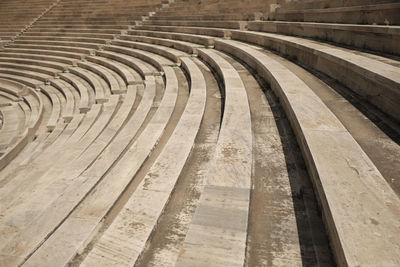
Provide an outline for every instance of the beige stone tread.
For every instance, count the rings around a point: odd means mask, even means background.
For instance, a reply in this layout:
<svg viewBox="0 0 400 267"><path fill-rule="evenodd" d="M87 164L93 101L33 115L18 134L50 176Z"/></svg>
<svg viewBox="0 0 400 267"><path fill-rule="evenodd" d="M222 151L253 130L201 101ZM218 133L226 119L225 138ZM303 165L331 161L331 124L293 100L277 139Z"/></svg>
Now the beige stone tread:
<svg viewBox="0 0 400 267"><path fill-rule="evenodd" d="M0 68L0 71L1 75L7 75L10 77L15 77L14 80L18 80L21 83L33 88L38 88L38 86L42 84L50 78L52 78L51 76L37 72L33 71L21 71L17 69L13 68Z"/></svg>
<svg viewBox="0 0 400 267"><path fill-rule="evenodd" d="M90 33L103 34L121 34L121 29L115 28L117 29L111 29L97 28L91 29L76 27L69 27L71 28L67 28L68 32L75 33L80 33L82 34L87 33L92 34ZM62 27L56 28L58 27L46 28L47 27L42 28L38 26L35 26L28 31L31 32L41 32L56 33L60 33L65 31L67 27Z"/></svg>
<svg viewBox="0 0 400 267"><path fill-rule="evenodd" d="M48 158L56 157L58 153L62 150L62 146L66 141L74 132L82 121L85 115L83 114L75 114L70 122L66 125L62 125L61 122L58 123L55 130L51 134L47 136L43 140L39 140L36 144L30 143L34 145L27 148L19 155L21 157L14 159L13 164L16 163L11 169L25 166L32 162L39 157L43 158L47 157ZM56 131L61 131L62 131L56 134L55 138L51 136ZM10 173L8 169L6 174Z"/></svg>
<svg viewBox="0 0 400 267"><path fill-rule="evenodd" d="M269 33L250 32L238 31L232 31L232 39L260 45L268 48L272 48L285 55L293 57L297 54L301 56L296 56L298 62L312 68L322 72L341 82L379 108L391 116L396 120L400 120L400 109L398 109L398 104L400 100L400 68L355 53L350 50L340 49L323 43L302 38Z"/></svg>
<svg viewBox="0 0 400 267"><path fill-rule="evenodd" d="M88 29L86 30L95 29L101 29L105 30L110 29L126 30L129 29L129 25L116 25L108 24L110 25L104 24L100 25L92 24L87 24L83 23L79 24L61 23L43 23L37 22L32 29L34 30L37 29L50 29L48 30L55 29L84 29L82 30Z"/></svg>
<svg viewBox="0 0 400 267"><path fill-rule="evenodd" d="M45 157L49 154L53 154L48 158L54 157L57 155L58 151L62 150L64 145L68 139L78 128L80 124L83 120L85 116L85 114L75 114L70 122L64 127L62 131L52 143L48 142L47 139L42 143L38 146L40 146L39 152L43 150L43 154L39 156L43 158ZM37 152L35 152L35 157L37 154ZM24 164L26 165L25 161Z"/></svg>
<svg viewBox="0 0 400 267"><path fill-rule="evenodd" d="M304 1L297 1L289 2L282 4L282 8L286 10L291 10L314 9L320 9L330 7L330 8L341 7L350 7L355 6L366 5L381 4L395 2L392 0L352 0L344 2L341 0L321 0L323 1L315 0L308 0Z"/></svg>
<svg viewBox="0 0 400 267"><path fill-rule="evenodd" d="M96 54L97 55L104 58L111 59L117 62L120 62L128 66L139 74L141 75L141 79L145 77L153 74L152 70L142 63L141 60L135 57L130 56L126 54L122 54L117 52L107 51L109 50L105 51L97 51ZM134 83L132 84L136 83L136 76L134 80L126 80L127 84ZM91 60L90 58L87 60Z"/></svg>
<svg viewBox="0 0 400 267"><path fill-rule="evenodd" d="M173 66L174 62L171 60L159 55L158 54L134 48L134 45L131 45L131 42L123 42L119 41L114 44L114 45L103 48L107 51L110 51L122 54L124 54L137 58L155 67L158 71L162 71L164 66Z"/></svg>
<svg viewBox="0 0 400 267"><path fill-rule="evenodd" d="M3 88L3 90L7 90L17 96L24 98L29 107L30 111L29 110L30 117L29 121L25 121L29 123L25 125L30 128L34 128L37 129L38 125L38 119L42 116L41 114L43 111L43 105L41 96L37 92L26 87L19 83L13 83L15 82L1 80L0 83L7 88ZM8 83L15 87L14 92L9 90L11 89L7 86L7 82ZM20 82L30 83L26 78ZM57 99L58 101L58 96L54 95ZM36 81L32 80L31 82L33 83ZM6 83L6 85L3 84Z"/></svg>
<svg viewBox="0 0 400 267"><path fill-rule="evenodd" d="M398 14L400 10L400 3L384 3L384 4L352 6L316 9L292 10L278 10L275 15L275 19L280 20L308 21L321 22L348 23L371 24L384 24L387 20L390 24L398 25L400 21Z"/></svg>
<svg viewBox="0 0 400 267"><path fill-rule="evenodd" d="M12 205L14 200L18 198L19 194L21 194L33 183L40 178L40 174L53 165L54 159L60 159L60 156L56 157L53 154L52 156L35 158L33 162L31 162L30 168L27 168L13 174L13 179L8 182L10 183L4 184L4 182L0 190L0 203L7 203L7 205L0 205L0 212L3 212L7 207ZM73 145L77 143L84 135L93 124L99 115L101 111L101 105L96 103L91 109L85 116L84 120L80 123L78 128L71 135L65 143L64 149L65 151ZM33 177L30 179L25 179L28 174ZM65 157L65 154L62 154L61 156Z"/></svg>
<svg viewBox="0 0 400 267"><path fill-rule="evenodd" d="M87 88L74 74L70 73L60 73L59 76L61 79L70 84L78 91L80 96L79 103L79 111L83 113L85 113L89 111L90 107L90 103L89 94L88 90L94 90L91 88Z"/></svg>
<svg viewBox="0 0 400 267"><path fill-rule="evenodd" d="M44 74L52 76L56 76L57 74L61 72L60 70L48 67L38 66L33 66L30 64L11 63L7 62L1 62L0 65L1 68L7 68L23 70L30 71L38 72Z"/></svg>
<svg viewBox="0 0 400 267"><path fill-rule="evenodd" d="M150 31L171 32L183 33L188 34L199 35L203 35L211 37L225 37L229 31L230 30L218 28L197 27L171 26L146 25L142 26L136 26L135 29L142 30Z"/></svg>
<svg viewBox="0 0 400 267"><path fill-rule="evenodd" d="M81 37L64 37L44 36L29 36L25 37L24 35L19 38L19 40L23 41L36 42L34 41L57 42L74 42L79 43L100 44L106 44L107 40L97 38Z"/></svg>
<svg viewBox="0 0 400 267"><path fill-rule="evenodd" d="M16 168L20 167L19 163L20 163L34 155L33 154L33 151L48 137L49 133L45 132L40 134L35 139L35 140L26 145L22 151L14 158L12 162L6 166L7 167L2 170L2 175L5 177L11 173L9 172L16 172ZM6 180L1 181L4 183L5 181Z"/></svg>
<svg viewBox="0 0 400 267"><path fill-rule="evenodd" d="M72 55L81 54L85 54L89 55L92 50L92 49L77 47L67 46L69 45L63 46L40 44L19 44L15 41L13 44L9 46L10 49L17 48L15 49L20 49L36 51L36 50L43 51L55 51L56 53L60 52L63 53L68 52L74 54Z"/></svg>
<svg viewBox="0 0 400 267"><path fill-rule="evenodd" d="M76 103L75 102L74 91L77 95L77 92L75 92L75 88L71 87L73 86L64 81L60 79L53 79L49 81L50 85L51 85L60 91L64 96L66 101L65 108L63 111L63 117L65 122L70 122L73 118L75 113L75 107Z"/></svg>
<svg viewBox="0 0 400 267"><path fill-rule="evenodd" d="M167 32L154 31L142 30L131 30L127 33L131 35L144 36L159 38L168 39L178 40L191 43L194 43L206 46L212 46L213 44L214 37L209 37L200 35L190 34L181 33Z"/></svg>
<svg viewBox="0 0 400 267"><path fill-rule="evenodd" d="M85 116L85 114L75 114L72 119L67 125L63 131L58 137L51 145L51 147L47 147L46 149L47 153L52 152L50 153L55 153L57 150L62 148L63 144L68 140L68 138L72 136L75 131L76 131L83 120Z"/></svg>
<svg viewBox="0 0 400 267"><path fill-rule="evenodd" d="M94 264L104 266L109 264L113 265L130 266L134 264L144 248L161 215L184 165L194 144L194 141L200 126L205 107L206 93L206 84L203 76L200 70L190 58L181 58L184 67L190 76L191 84L191 89L189 98L184 111L172 135L155 162L115 220L96 244L83 263L83 266L91 266ZM118 245L114 241L122 239L124 242ZM129 226L133 224L141 226L133 229ZM113 250L103 249L107 247Z"/></svg>
<svg viewBox="0 0 400 267"><path fill-rule="evenodd" d="M250 110L245 87L238 73L233 66L215 52L205 49L199 49L199 56L210 65L217 72L224 84L225 100L223 117L216 149L214 162L209 170L201 196L178 259L177 266L210 265L244 266L245 258L248 214L250 197L252 156L252 139Z"/></svg>
<svg viewBox="0 0 400 267"><path fill-rule="evenodd" d="M13 44L18 45L26 45L47 46L64 47L73 47L91 49L98 49L99 45L98 43L83 42L79 42L76 40L70 41L72 40L61 40L57 41L53 40L45 40L47 39L39 40L38 40L16 39Z"/></svg>
<svg viewBox="0 0 400 267"><path fill-rule="evenodd" d="M149 25L170 26L180 26L199 27L220 28L239 29L243 29L247 22L243 21L212 21L203 20L199 21L193 20L173 20L167 19L169 20L153 20L143 21L142 24L145 25Z"/></svg>
<svg viewBox="0 0 400 267"><path fill-rule="evenodd" d="M159 45L167 47L170 47L184 52L190 54L197 54L197 48L199 48L203 46L184 41L174 40L162 38L152 37L147 36L129 35L124 35L119 39L125 40L144 43Z"/></svg>
<svg viewBox="0 0 400 267"><path fill-rule="evenodd" d="M109 97L114 90L116 91L120 90L118 81L115 78L108 70L99 65L88 62L78 62L77 64L78 68L69 68L70 72L79 76L85 80L90 84L94 91L95 95L95 103L102 103L107 102Z"/></svg>
<svg viewBox="0 0 400 267"><path fill-rule="evenodd" d="M119 75L122 79L124 83L124 85L120 84L120 88L121 87L119 91L115 91L114 93L121 93L126 92L126 89L127 85L142 84L142 80L140 76L135 69L133 69L124 64L112 59L98 56L89 56L91 57L86 57L86 60L103 66L111 70Z"/></svg>
<svg viewBox="0 0 400 267"><path fill-rule="evenodd" d="M27 127L24 131L20 136L19 140L9 147L7 149L0 157L0 171L15 158L18 154L25 146L29 141L33 139L34 135L38 128L41 122L43 114L43 103L41 97L37 92L30 88L26 88L28 89L27 95L24 91L22 95L29 106L31 113L29 120L27 123Z"/></svg>
<svg viewBox="0 0 400 267"><path fill-rule="evenodd" d="M47 129L51 131L54 130L60 117L61 113L61 105L60 100L56 94L53 90L52 86L42 86L40 89L51 101L52 106L50 118L48 120L46 125Z"/></svg>
<svg viewBox="0 0 400 267"><path fill-rule="evenodd" d="M32 54L36 54L48 56L65 57L70 58L74 58L80 60L83 54L79 53L66 51L58 51L54 49L51 50L47 49L30 49L22 48L10 47L5 48L2 52L9 53L15 53Z"/></svg>
<svg viewBox="0 0 400 267"><path fill-rule="evenodd" d="M395 266L399 265L400 245L397 237L400 233L400 202L398 198L368 157L349 133L332 113L305 83L275 60L260 51L234 41L217 41L216 49L222 50L244 60L254 67L258 73L267 79L275 92L279 97L292 125L303 153L319 199L327 226L337 263L344 266L366 265L371 266ZM359 247L353 244L364 244Z"/></svg>
<svg viewBox="0 0 400 267"><path fill-rule="evenodd" d="M0 57L0 62L9 63L21 64L26 65L38 66L51 68L59 70L62 70L68 65L66 64L51 62L40 60L27 59L8 57Z"/></svg>
<svg viewBox="0 0 400 267"><path fill-rule="evenodd" d="M114 34L98 33L94 33L88 32L84 33L70 32L72 31L65 32L67 31L59 32L43 32L45 31L38 32L34 32L31 31L24 33L24 36L33 37L39 37L43 36L50 37L72 37L83 38L88 37L86 38L106 39L113 39L115 35Z"/></svg>
<svg viewBox="0 0 400 267"><path fill-rule="evenodd" d="M32 111L30 108L30 105L24 101L26 99L17 98L16 101L17 102L19 107L23 110L25 118L23 124L24 129L29 127L30 121L32 117L33 112Z"/></svg>
<svg viewBox="0 0 400 267"><path fill-rule="evenodd" d="M78 128L67 141L68 144L74 144L78 142L79 142L92 126L101 115L102 109L102 104L94 104L86 114L86 115L83 121L79 126Z"/></svg>
<svg viewBox="0 0 400 267"><path fill-rule="evenodd" d="M400 41L400 26L367 25L351 24L317 23L309 22L268 21L256 21L248 23L248 30L291 35L310 38L315 38L320 40L333 42L356 47L360 49L368 49L375 51L392 54L400 55L400 49L398 45Z"/></svg>
<svg viewBox="0 0 400 267"><path fill-rule="evenodd" d="M74 62L74 60L63 57L56 56L52 56L35 54L15 53L8 52L6 53L0 53L0 57L4 57L9 58L9 57L13 58L30 59L44 61L57 62L63 64L67 64L72 65Z"/></svg>
<svg viewBox="0 0 400 267"><path fill-rule="evenodd" d="M176 49L160 46L161 45L148 44L140 42L120 40L119 40L111 42L114 45L118 45L127 46L133 48L150 52L161 56L169 59L175 63L180 63L179 57L184 56L188 55L187 54L183 52L175 50Z"/></svg>
<svg viewBox="0 0 400 267"><path fill-rule="evenodd" d="M29 255L29 251L34 249L41 244L48 234L53 232L60 222L64 220L81 200L97 183L112 165L115 160L119 157L120 153L126 149L126 145L131 141L133 137L130 130L134 129L138 130L141 124L144 120L146 116L142 111L148 111L152 104L155 92L155 86L154 81L147 81L149 88L149 93L154 95L147 95L145 102L145 106L142 106L141 113L129 122L130 127L124 127L123 134L119 136L125 141L115 143L116 147L109 147L104 154L109 156L100 157L90 168L80 175L75 178L73 182L55 202L51 203L44 213L38 217L36 223L30 226L25 233L20 236L21 240L26 239L23 235L31 235L31 233L38 233L29 239L31 247L28 250L24 249L20 251L25 257ZM130 180L132 176L128 174L131 169L127 166L132 166L132 162L139 165L131 168L139 168L144 159L147 157L156 141L154 139L152 143L140 142L136 143L141 147L133 146L137 148L134 153L135 156L143 159L137 162L130 159L121 162L118 164L124 164L124 168L112 168L107 175L117 175L110 177L120 178L121 172L128 172L126 178ZM165 95L166 102L173 101L166 107L159 109L158 114L162 113L168 117L168 108L172 113L177 92L176 84L174 84L174 80L168 79L170 82L169 94ZM140 135L145 139L154 135L161 135L166 122L160 121L160 116L156 116L151 124L145 126L152 128L144 135ZM48 214L54 214L51 222L47 220ZM43 220L48 221L46 227L43 227ZM110 184L115 184L112 179ZM18 257L13 259L18 261ZM139 148L148 148L143 150ZM132 154L131 151L126 153ZM66 255L66 257L74 255Z"/></svg>
<svg viewBox="0 0 400 267"><path fill-rule="evenodd" d="M27 157L23 159L29 161L29 157L36 157L47 147L55 141L65 128L67 124L62 121L58 121L51 133L47 132L44 132L38 135L38 137L32 142L28 144L33 146L30 147L30 151L24 149L23 154L25 154L25 152ZM24 160L21 165L25 164Z"/></svg>
<svg viewBox="0 0 400 267"><path fill-rule="evenodd" d="M174 20L200 20L198 21L205 20L218 20L222 21L229 20L227 21L234 20L254 20L254 16L250 15L252 14L241 13L237 12L239 13L224 14L218 13L220 14L205 14L183 15L166 15L160 14L152 17L152 20L169 20L167 19Z"/></svg>
<svg viewBox="0 0 400 267"><path fill-rule="evenodd" d="M113 114L120 96L116 96L104 105L104 112L83 137L77 145L66 151L65 163L58 161L52 168L44 173L37 181L37 183L33 184L34 191L27 191L21 197L32 200L29 202L15 203L9 216L10 209L4 213L3 219L8 220L15 227L13 232L6 235L0 234L0 237L4 243L3 249L7 250L7 241L11 242L9 245L13 246L10 238L14 236L23 236L30 229L44 226L43 222L39 222L35 227L37 220L47 209L55 201L67 190L73 181L74 174L82 172L85 168L81 169L77 166L75 161L70 161L79 155L83 151L86 145L91 144L93 139L95 139L108 123ZM96 154L87 152L85 156L80 158L79 163L88 163L84 159L95 157ZM70 175L66 175L60 171L60 165L67 165L62 167L61 170L67 168ZM22 251L30 253L29 250L33 248L27 245ZM27 210L32 215L28 217L25 216ZM11 226L1 227L1 230L6 230ZM53 231L47 228L42 231ZM111 135L115 134L112 132L107 135ZM42 236L44 239L48 234ZM33 237L32 243L35 242Z"/></svg>
<svg viewBox="0 0 400 267"><path fill-rule="evenodd" d="M126 93L126 84L124 78L118 73L121 71L117 71L117 67L100 60L86 60L86 58L84 62L79 62L77 65L91 70L103 78L107 83L108 87L105 93L108 97L111 94Z"/></svg>
<svg viewBox="0 0 400 267"><path fill-rule="evenodd" d="M18 137L23 130L25 121L25 114L22 109L18 104L14 104L7 106L0 106L0 110L2 117L2 125L0 129L0 147L1 153L11 144L18 139Z"/></svg>
<svg viewBox="0 0 400 267"><path fill-rule="evenodd" d="M116 131L109 131L115 124L120 125L125 118L123 117L119 117L119 110L117 107L120 100L120 95L112 95L107 103L102 104L102 111L100 115L93 124L77 143L73 145L70 149L66 151L68 159L65 163L58 161L59 164L55 164L52 171L56 174L61 176L63 175L62 171L69 169L64 166L70 164L75 167L80 165L78 164L74 164L72 160L76 160L83 164L86 162L84 159L90 159L99 153L90 153L92 147L96 147L100 151L107 145L107 141L115 135ZM67 170L71 173L79 172L78 168L71 170ZM83 154L82 159L76 159ZM99 144L101 148L98 148ZM97 152L97 149L93 150Z"/></svg>

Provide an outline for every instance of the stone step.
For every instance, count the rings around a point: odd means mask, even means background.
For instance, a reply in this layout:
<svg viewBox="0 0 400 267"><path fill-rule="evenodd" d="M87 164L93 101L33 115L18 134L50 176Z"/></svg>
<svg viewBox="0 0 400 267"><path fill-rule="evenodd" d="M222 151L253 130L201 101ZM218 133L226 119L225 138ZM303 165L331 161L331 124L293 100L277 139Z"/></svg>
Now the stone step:
<svg viewBox="0 0 400 267"><path fill-rule="evenodd" d="M252 140L250 111L245 88L239 75L232 65L212 50L199 49L199 56L215 70L223 82L225 99L224 106L224 112L215 154L214 164L210 167L201 196L178 259L177 266L190 266L197 263L218 265L241 266L245 263L245 256L251 183L252 155Z"/></svg>
<svg viewBox="0 0 400 267"><path fill-rule="evenodd" d="M141 84L143 83L142 79L138 73L134 70L130 68L126 65L110 59L101 57L95 57L91 56L86 58L87 61L99 64L112 70L120 75L126 84L127 85L137 84ZM123 91L119 92L114 92L117 93L122 93L127 90L122 88Z"/></svg>
<svg viewBox="0 0 400 267"><path fill-rule="evenodd" d="M400 41L400 27L396 26L359 25L353 24L337 24L323 23L301 22L271 21L259 21L257 22L249 22L248 27L249 30L282 34L312 38L324 41L333 42L340 44L352 46L361 49L366 49L378 52L400 55L400 49L398 45Z"/></svg>
<svg viewBox="0 0 400 267"><path fill-rule="evenodd" d="M146 36L130 35L124 35L119 39L124 40L126 40L136 42L145 43L163 46L174 48L174 49L182 51L189 54L197 54L197 49L203 46L199 45L184 41L180 41L163 38L150 37Z"/></svg>
<svg viewBox="0 0 400 267"><path fill-rule="evenodd" d="M344 7L357 6L390 3L397 2L393 0L348 0L344 1L340 0L306 0L304 1L292 1L284 3L281 6L282 9L287 10L311 9L321 9L325 8Z"/></svg>
<svg viewBox="0 0 400 267"><path fill-rule="evenodd" d="M105 233L86 258L82 265L87 266L94 264L104 266L108 264L129 265L133 265L141 252L145 247L150 235L155 228L158 220L163 211L172 191L193 146L195 138L198 132L203 115L205 107L206 94L205 89L205 81L200 71L190 58L181 58L184 67L190 76L191 82L190 95L184 111L173 133L168 142L157 159L141 182L139 186L127 202L119 215ZM113 250L104 250L103 247L113 243L113 240L123 238L126 242L113 245ZM135 230L133 234L125 235L133 230L128 226L132 223L143 225ZM131 221L127 226L126 221ZM152 199L151 203L148 199Z"/></svg>
<svg viewBox="0 0 400 267"><path fill-rule="evenodd" d="M326 74L339 81L380 109L385 112L397 122L400 118L400 111L397 107L400 100L400 68L361 54L359 54L352 50L344 49L330 45L302 38L267 33L236 31L231 31L231 38L237 40L259 45L277 51L286 56L291 57L294 61Z"/></svg>
<svg viewBox="0 0 400 267"><path fill-rule="evenodd" d="M224 51L246 61L261 75L267 79L280 99L294 129L319 198L335 256L338 264L351 266L359 264L386 265L397 266L400 252L397 239L393 238L399 234L398 220L400 213L400 202L398 198L371 161L350 134L308 86L279 63L256 49L247 46L233 41L216 41L216 49ZM352 246L356 243L365 244L362 246Z"/></svg>
<svg viewBox="0 0 400 267"><path fill-rule="evenodd" d="M191 34L175 33L162 32L141 30L131 30L127 33L131 35L146 36L158 38L169 39L178 40L191 43L194 43L206 46L213 46L213 42L214 38L212 38L204 36Z"/></svg>
<svg viewBox="0 0 400 267"><path fill-rule="evenodd" d="M363 24L395 25L400 25L400 19L398 15L400 11L400 3L389 3L387 4L369 5L363 6L343 7L319 9L293 10L284 11L277 10L274 17L276 20L297 21L315 22L334 23Z"/></svg>
<svg viewBox="0 0 400 267"><path fill-rule="evenodd" d="M12 161L25 146L29 142L34 138L34 134L38 128L41 122L43 113L43 104L42 100L40 96L37 92L30 88L25 89L20 82L17 77L13 79L13 76L4 74L0 74L0 78L8 80L7 82L14 84L18 88L23 88L25 92L23 96L29 107L30 111L29 120L26 120L26 128L20 136L19 140L11 146L6 149L0 157L0 170L2 169ZM25 93L27 89L27 94Z"/></svg>
<svg viewBox="0 0 400 267"><path fill-rule="evenodd" d="M240 29L244 29L244 28L247 23L246 21L224 21L214 20L216 21L210 20L173 20L167 19L169 20L154 20L150 19L150 20L141 22L143 25L147 25L170 26L179 26L198 27L221 28Z"/></svg>

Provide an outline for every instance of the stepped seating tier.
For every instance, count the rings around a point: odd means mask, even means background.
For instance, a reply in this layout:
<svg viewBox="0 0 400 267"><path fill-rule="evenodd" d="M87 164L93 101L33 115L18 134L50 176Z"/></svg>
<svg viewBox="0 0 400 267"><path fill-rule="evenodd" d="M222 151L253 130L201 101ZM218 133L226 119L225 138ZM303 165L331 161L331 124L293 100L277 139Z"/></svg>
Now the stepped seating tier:
<svg viewBox="0 0 400 267"><path fill-rule="evenodd" d="M392 3L397 2L392 0L348 0L344 1L340 0L306 0L304 1L291 1L281 4L282 9L289 10L312 9L322 9L326 8L345 7L368 5L381 4Z"/></svg>
<svg viewBox="0 0 400 267"><path fill-rule="evenodd" d="M191 92L184 111L173 133L165 147L137 189L134 194L126 204L120 215L114 222L107 231L96 247L92 251L82 265L85 266L90 266L95 263L100 265L115 264L133 264L144 248L147 240L156 225L158 219L161 214L174 186L191 150L201 122L205 106L205 81L196 65L188 58L181 58L181 59L191 78ZM103 247L122 237L125 241L123 246L115 246L113 251L104 250ZM142 225L143 226L135 231L135 235L129 235L131 230L127 221ZM166 76L171 71L167 67L165 70ZM152 199L151 208L149 199Z"/></svg>
<svg viewBox="0 0 400 267"><path fill-rule="evenodd" d="M0 266L195 266L199 265L254 266L400 266L400 183L400 108L399 20L400 4L393 0L243 0L5 0L0 2Z"/></svg>
<svg viewBox="0 0 400 267"><path fill-rule="evenodd" d="M224 59L216 53L206 50L199 50L199 56L211 65L222 79L224 87L225 101L223 118L215 154L215 164L211 168L189 230L186 236L181 256L178 262L178 266L186 266L194 264L200 260L204 262L204 256L208 254L206 263L221 265L226 264L233 266L244 265L245 257L247 223L251 181L251 165L252 143L250 110L244 85L237 71ZM231 172L232 168L237 172L234 176ZM223 240L222 244L214 241Z"/></svg>
<svg viewBox="0 0 400 267"><path fill-rule="evenodd" d="M317 9L293 10L282 11L278 10L275 14L274 19L278 20L299 21L333 23L363 24L393 25L400 25L400 19L398 15L400 10L400 3L389 3L387 4L368 5L345 7Z"/></svg>
<svg viewBox="0 0 400 267"><path fill-rule="evenodd" d="M400 52L398 44L400 40L400 27L396 26L385 26L346 24L313 23L301 22L271 21L265 21L261 22L249 22L248 27L249 30L282 34L311 38L346 45L353 47L391 54L400 55Z"/></svg>
<svg viewBox="0 0 400 267"><path fill-rule="evenodd" d="M30 111L29 117L25 114L26 118L25 123L25 128L16 141L4 151L0 157L0 169L3 169L24 147L27 143L33 139L33 135L41 123L43 110L43 104L40 95L30 88L28 88L17 82L17 83L11 80L6 79L7 86L6 84L7 93L11 93L19 98L22 97L27 104ZM0 76L7 78L7 76L1 75ZM10 90L10 83L13 89ZM0 79L4 83L4 79ZM3 92L4 88L1 88Z"/></svg>
<svg viewBox="0 0 400 267"><path fill-rule="evenodd" d="M304 65L322 72L343 83L394 118L395 120L399 120L400 116L397 103L399 102L398 93L398 76L399 68L395 66L387 64L384 60L377 60L372 57L368 57L343 48L339 48L326 44L301 38L268 33L221 29L212 29L212 32L204 28L192 27L146 26L136 27L141 30L152 31L164 31L182 33L187 33L200 35L227 36L233 39L256 44L279 52L286 56L290 57ZM373 71L369 69L369 66L375 66ZM348 71L340 72L344 67ZM352 75L345 75L351 71Z"/></svg>
<svg viewBox="0 0 400 267"><path fill-rule="evenodd" d="M281 100L297 135L298 140L309 168L322 205L324 205L324 214L339 265L346 265L367 264L378 265L383 262L394 266L399 263L394 255L398 255L400 250L394 249L396 242L392 234L399 231L396 227L400 204L398 198L376 168L370 168L374 165L343 126L321 101L301 80L296 77L289 78L291 74L284 69L281 65L255 49L237 43L226 41L216 41L216 48L234 55L251 64L261 74L268 79L272 87ZM362 233L374 232L379 234L366 236ZM360 242L365 244L361 247L351 245ZM370 208L367 213L363 208L364 204ZM358 222L360 221L365 222L362 229ZM333 149L319 149L323 147L327 148L327 144ZM372 222L372 218L381 221L377 223ZM331 144L326 143L328 137ZM354 222L353 227L350 222Z"/></svg>

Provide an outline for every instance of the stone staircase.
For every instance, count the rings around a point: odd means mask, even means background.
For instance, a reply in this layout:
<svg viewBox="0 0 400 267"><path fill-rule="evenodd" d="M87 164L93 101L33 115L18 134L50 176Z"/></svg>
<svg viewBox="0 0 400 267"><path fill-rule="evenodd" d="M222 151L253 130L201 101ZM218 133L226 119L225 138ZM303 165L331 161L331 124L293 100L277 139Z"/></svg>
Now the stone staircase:
<svg viewBox="0 0 400 267"><path fill-rule="evenodd" d="M336 266L398 266L400 262L400 179L400 77L398 41L397 2L388 0L362 1L245 1L211 0L96 0L24 1L0 2L0 13L6 14L1 27L16 30L0 52L0 253L0 266ZM13 25L6 21L12 17L18 18Z"/></svg>

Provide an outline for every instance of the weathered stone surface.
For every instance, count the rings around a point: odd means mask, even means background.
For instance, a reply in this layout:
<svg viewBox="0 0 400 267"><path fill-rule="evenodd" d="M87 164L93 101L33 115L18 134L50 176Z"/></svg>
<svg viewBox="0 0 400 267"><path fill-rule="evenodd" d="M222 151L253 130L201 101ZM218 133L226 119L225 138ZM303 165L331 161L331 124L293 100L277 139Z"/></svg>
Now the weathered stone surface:
<svg viewBox="0 0 400 267"><path fill-rule="evenodd" d="M400 115L399 26L399 3L393 0L252 0L238 1L216 0L0 0L0 266L101 266L105 265L168 266L400 266L400 200L399 121Z"/></svg>

